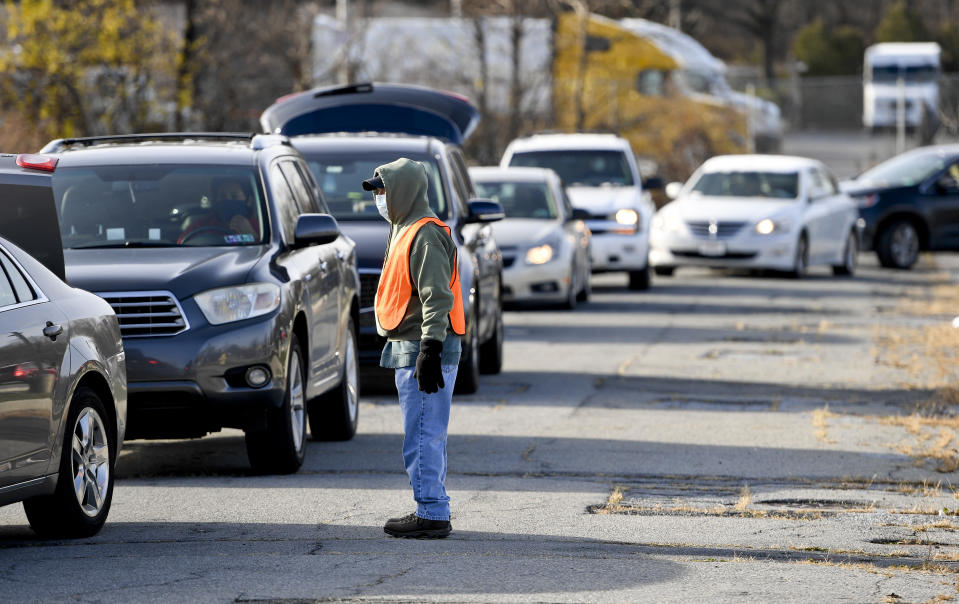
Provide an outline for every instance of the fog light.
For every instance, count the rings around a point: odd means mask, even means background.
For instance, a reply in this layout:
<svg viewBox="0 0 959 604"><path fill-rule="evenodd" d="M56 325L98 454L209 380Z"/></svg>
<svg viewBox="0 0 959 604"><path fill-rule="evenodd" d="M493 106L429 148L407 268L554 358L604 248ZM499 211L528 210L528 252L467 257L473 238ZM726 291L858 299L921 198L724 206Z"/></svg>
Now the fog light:
<svg viewBox="0 0 959 604"><path fill-rule="evenodd" d="M246 371L245 378L248 385L254 388L258 388L263 386L269 381L271 376L270 372L266 367L260 366L253 366Z"/></svg>

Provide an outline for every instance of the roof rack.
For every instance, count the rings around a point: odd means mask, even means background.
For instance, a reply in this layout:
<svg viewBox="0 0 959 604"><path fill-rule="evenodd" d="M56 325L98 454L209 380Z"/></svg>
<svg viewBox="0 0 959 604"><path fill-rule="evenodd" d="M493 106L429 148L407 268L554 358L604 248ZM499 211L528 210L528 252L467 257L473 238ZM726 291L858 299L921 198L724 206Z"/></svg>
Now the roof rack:
<svg viewBox="0 0 959 604"><path fill-rule="evenodd" d="M195 132L169 132L167 133L151 133L112 135L56 139L44 146L40 153L51 153L61 151L68 147L90 147L100 145L118 144L155 141L159 142L172 141L202 140L221 141L251 141L257 133Z"/></svg>

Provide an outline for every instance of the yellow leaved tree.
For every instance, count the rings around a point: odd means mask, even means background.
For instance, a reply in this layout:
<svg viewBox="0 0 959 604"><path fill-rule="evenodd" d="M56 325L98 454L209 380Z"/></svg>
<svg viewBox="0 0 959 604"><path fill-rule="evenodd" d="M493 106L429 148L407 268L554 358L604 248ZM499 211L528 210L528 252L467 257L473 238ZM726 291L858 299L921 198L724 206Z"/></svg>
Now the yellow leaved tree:
<svg viewBox="0 0 959 604"><path fill-rule="evenodd" d="M151 10L130 0L6 0L3 21L5 39L0 47L0 96L5 110L0 127L0 144L4 150L21 150L51 138L144 131L150 129L165 129L175 105L177 45L160 20Z"/></svg>

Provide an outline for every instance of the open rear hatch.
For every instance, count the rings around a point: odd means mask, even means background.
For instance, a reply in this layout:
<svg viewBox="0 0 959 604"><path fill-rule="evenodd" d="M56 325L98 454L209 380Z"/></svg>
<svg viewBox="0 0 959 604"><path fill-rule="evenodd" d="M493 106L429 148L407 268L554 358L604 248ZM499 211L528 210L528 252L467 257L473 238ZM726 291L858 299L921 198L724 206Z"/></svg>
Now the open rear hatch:
<svg viewBox="0 0 959 604"><path fill-rule="evenodd" d="M357 133L362 132L398 133L436 137L461 145L474 130L479 121L479 112L466 98L455 94L412 85L363 83L347 86L324 87L283 97L263 112L259 121L264 132L292 136L341 132Z"/></svg>

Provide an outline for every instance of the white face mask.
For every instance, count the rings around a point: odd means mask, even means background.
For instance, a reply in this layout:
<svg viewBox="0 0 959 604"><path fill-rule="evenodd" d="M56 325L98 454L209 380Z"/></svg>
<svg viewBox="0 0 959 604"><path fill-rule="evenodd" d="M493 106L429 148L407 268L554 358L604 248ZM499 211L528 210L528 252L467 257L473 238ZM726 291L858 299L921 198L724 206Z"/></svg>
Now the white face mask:
<svg viewBox="0 0 959 604"><path fill-rule="evenodd" d="M376 207L379 213L385 220L390 221L387 208L386 195L384 194L382 195L375 195L374 198Z"/></svg>

